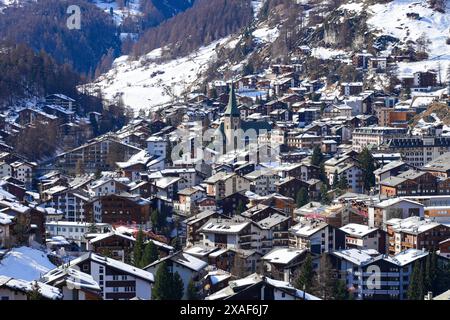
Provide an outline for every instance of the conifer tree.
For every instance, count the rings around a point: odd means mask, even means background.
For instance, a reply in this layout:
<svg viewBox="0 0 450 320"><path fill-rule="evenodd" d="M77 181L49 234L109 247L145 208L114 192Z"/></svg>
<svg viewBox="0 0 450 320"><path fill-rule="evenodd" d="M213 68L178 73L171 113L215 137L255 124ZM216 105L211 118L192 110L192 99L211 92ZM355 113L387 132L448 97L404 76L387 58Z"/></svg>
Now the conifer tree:
<svg viewBox="0 0 450 320"><path fill-rule="evenodd" d="M327 253L323 253L321 257L319 267L316 276L315 286L313 292L325 300L332 298L335 292L335 279L334 281L335 272L332 267L331 261Z"/></svg>
<svg viewBox="0 0 450 320"><path fill-rule="evenodd" d="M375 186L375 174L374 176L375 166L374 159L370 151L366 148L364 148L360 154L359 153L358 159L363 170L363 176L364 190L369 191L371 187Z"/></svg>
<svg viewBox="0 0 450 320"><path fill-rule="evenodd" d="M324 159L324 157L320 148L321 147L316 146L313 150L313 153L311 159L311 164L316 166L320 166Z"/></svg>
<svg viewBox="0 0 450 320"><path fill-rule="evenodd" d="M306 292L310 292L313 286L314 282L314 272L313 268L311 255L308 253L306 258L302 265L298 276L295 283L295 287L300 290L304 290Z"/></svg>
<svg viewBox="0 0 450 320"><path fill-rule="evenodd" d="M143 254L141 264L139 264L143 267L144 267L152 263L157 260L158 260L159 257L157 248L153 241L148 241L150 242L146 245L145 246Z"/></svg>
<svg viewBox="0 0 450 320"><path fill-rule="evenodd" d="M407 294L408 300L422 300L423 298L423 275L420 261L416 261L414 264L412 273L411 273L408 290Z"/></svg>
<svg viewBox="0 0 450 320"><path fill-rule="evenodd" d="M171 300L172 294L172 276L170 273L166 262L164 260L158 268L155 277L155 281L154 286L152 291L152 295L154 300Z"/></svg>
<svg viewBox="0 0 450 320"><path fill-rule="evenodd" d="M139 268L141 267L142 258L143 254L144 246L144 234L142 229L140 228L137 234L136 239L133 250L133 265Z"/></svg>
<svg viewBox="0 0 450 320"><path fill-rule="evenodd" d="M41 290L39 287L39 286L35 280L32 285L32 289L28 294L28 300L42 300L43 298L42 293L41 295Z"/></svg>
<svg viewBox="0 0 450 320"><path fill-rule="evenodd" d="M195 282L191 279L188 285L187 290L187 299L190 300L199 300L199 296L196 289L195 284Z"/></svg>
<svg viewBox="0 0 450 320"><path fill-rule="evenodd" d="M307 189L305 187L301 187L296 196L296 201L297 207L301 207L305 205L309 202L309 197Z"/></svg>
<svg viewBox="0 0 450 320"><path fill-rule="evenodd" d="M184 290L184 284L178 272L175 272L175 273L172 278L172 300L180 300L183 298Z"/></svg>

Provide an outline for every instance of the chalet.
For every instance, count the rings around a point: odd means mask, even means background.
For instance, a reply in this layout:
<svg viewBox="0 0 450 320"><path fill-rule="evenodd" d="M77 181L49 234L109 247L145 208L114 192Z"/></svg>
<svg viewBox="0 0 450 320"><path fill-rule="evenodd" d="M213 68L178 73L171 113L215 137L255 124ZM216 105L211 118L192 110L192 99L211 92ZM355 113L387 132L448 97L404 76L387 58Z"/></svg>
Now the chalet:
<svg viewBox="0 0 450 320"><path fill-rule="evenodd" d="M434 251L438 249L440 242L450 237L450 227L434 222L430 219L426 219L415 216L404 219L400 219L396 218L386 221L388 240L389 238L389 252L392 254L397 254L410 248L421 250Z"/></svg>
<svg viewBox="0 0 450 320"><path fill-rule="evenodd" d="M1 275L0 276L0 300L29 300L29 296L35 288L38 288L41 295L44 300L60 300L63 298L63 294L60 289L50 285L44 283L40 281L28 281L20 279L17 279Z"/></svg>
<svg viewBox="0 0 450 320"><path fill-rule="evenodd" d="M62 300L102 300L101 288L92 276L74 268L60 269L57 268L46 274L45 279L44 277L45 284L55 287L61 290L63 296Z"/></svg>
<svg viewBox="0 0 450 320"><path fill-rule="evenodd" d="M123 193L121 194L113 194L96 198L86 203L85 208L86 221L109 223L110 224L121 222L131 224L136 223L142 225L148 225L150 218L150 204L149 200L144 199L139 196Z"/></svg>
<svg viewBox="0 0 450 320"><path fill-rule="evenodd" d="M379 252L384 253L386 252L386 237L385 233L381 230L377 228L371 228L365 225L352 223L344 226L339 229L345 233L345 245L346 249L354 248L359 249L373 249Z"/></svg>
<svg viewBox="0 0 450 320"><path fill-rule="evenodd" d="M262 259L266 271L269 272L274 279L291 283L294 281L300 267L302 263L306 258L307 250L303 249L281 248L275 248L262 257Z"/></svg>
<svg viewBox="0 0 450 320"><path fill-rule="evenodd" d="M205 300L256 300L260 301L265 300L320 300L320 299L301 290L295 288L287 282L275 280L255 273L244 278L232 281L230 281L228 286L206 297Z"/></svg>
<svg viewBox="0 0 450 320"><path fill-rule="evenodd" d="M99 295L105 300L128 300L135 297L146 300L151 300L152 294L152 289L154 281L154 275L149 272L111 258L99 255L95 253L89 252L55 269L51 270L47 273L43 275L43 279L50 278L59 271L67 269L74 268L91 276L94 281L98 284L101 290Z"/></svg>
<svg viewBox="0 0 450 320"><path fill-rule="evenodd" d="M172 274L178 273L183 281L184 287L184 294L183 299L187 299L187 290L190 280L198 281L204 277L207 272L206 271L207 263L195 257L181 251L167 256L160 259L143 268L147 271L155 275L160 265L164 262L168 265L168 267Z"/></svg>

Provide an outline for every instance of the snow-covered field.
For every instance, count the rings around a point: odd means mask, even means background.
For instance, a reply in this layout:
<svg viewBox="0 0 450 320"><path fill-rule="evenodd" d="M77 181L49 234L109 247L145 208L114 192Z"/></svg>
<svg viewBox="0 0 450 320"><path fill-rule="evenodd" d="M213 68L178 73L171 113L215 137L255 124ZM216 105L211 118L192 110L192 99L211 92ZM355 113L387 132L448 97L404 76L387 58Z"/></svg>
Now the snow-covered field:
<svg viewBox="0 0 450 320"><path fill-rule="evenodd" d="M375 30L378 35L389 35L398 38L402 43L406 43L408 40L415 41L424 34L430 40L429 51L429 60L412 63L399 63L399 69L400 75L433 68L437 69L439 61L442 65L442 77L445 78L445 71L450 61L450 45L445 44L447 39L450 35L450 1L446 1L446 13L441 13L429 8L427 0L395 0L385 4L376 4L369 7L368 11L372 14L366 23ZM420 17L417 19L408 17L407 13L417 13Z"/></svg>
<svg viewBox="0 0 450 320"><path fill-rule="evenodd" d="M311 50L311 55L319 59L323 59L325 60L334 58L338 56L345 55L346 55L346 52L342 50L326 48L322 47L316 47Z"/></svg>
<svg viewBox="0 0 450 320"><path fill-rule="evenodd" d="M139 9L139 0L129 0L127 7L119 8L115 0L94 0L93 3L98 7L109 14L112 7L113 13L113 17L116 24L120 25L125 17L130 16L134 16L142 14Z"/></svg>
<svg viewBox="0 0 450 320"><path fill-rule="evenodd" d="M46 254L42 251L26 247L21 247L13 249L6 254L0 262L0 275L12 277L12 278L30 281L39 279L41 275L56 267L49 260Z"/></svg>
<svg viewBox="0 0 450 320"><path fill-rule="evenodd" d="M163 105L172 101L174 96L178 97L189 88L196 83L200 76L207 68L209 62L213 61L216 57L216 46L223 44L229 39L224 38L198 50L188 56L174 60L170 60L165 62L159 62L156 60L161 53L162 49L157 49L146 55L147 62L143 62L143 59L136 61L128 61L128 56L123 56L116 59L112 70L98 78L97 81L89 86L89 89L100 88L107 99L112 99L118 95L122 95L123 102L135 110L146 109Z"/></svg>

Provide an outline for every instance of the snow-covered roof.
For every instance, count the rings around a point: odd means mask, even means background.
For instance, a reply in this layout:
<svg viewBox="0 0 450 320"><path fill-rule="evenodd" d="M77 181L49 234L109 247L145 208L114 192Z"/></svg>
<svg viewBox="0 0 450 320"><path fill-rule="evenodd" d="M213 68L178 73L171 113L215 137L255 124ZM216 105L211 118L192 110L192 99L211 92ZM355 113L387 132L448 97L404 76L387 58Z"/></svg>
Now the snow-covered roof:
<svg viewBox="0 0 450 320"><path fill-rule="evenodd" d="M28 281L37 280L44 274L55 267L48 258L46 253L42 251L28 247L22 246L23 247L14 248L7 252L1 261L0 266L0 274L2 275L11 277L17 279L22 279Z"/></svg>
<svg viewBox="0 0 450 320"><path fill-rule="evenodd" d="M263 255L262 259L271 263L278 264L288 264L293 260L299 256L306 252L306 249L302 249L282 248L276 248L267 253L264 257Z"/></svg>
<svg viewBox="0 0 450 320"><path fill-rule="evenodd" d="M368 226L360 224L350 223L340 228L340 230L354 237L364 237L377 230L377 228L371 228Z"/></svg>
<svg viewBox="0 0 450 320"><path fill-rule="evenodd" d="M94 262L98 263L102 265L110 267L114 269L123 271L123 272L131 274L136 277L152 282L154 282L154 278L153 274L144 270L114 259L103 256L90 252L80 257L75 259L71 261L67 264L61 266L58 268L65 268L73 266L83 262L90 259Z"/></svg>
<svg viewBox="0 0 450 320"><path fill-rule="evenodd" d="M195 271L198 272L208 266L208 264L202 260L199 259L187 253L180 251L178 252L173 254L162 258L154 262L145 268L146 270L153 267L157 266L160 263L168 259L169 259L174 263L176 263Z"/></svg>
<svg viewBox="0 0 450 320"><path fill-rule="evenodd" d="M37 281L29 281L21 279L17 279L1 275L0 276L0 287L7 287L13 290L21 291L25 293L29 293L33 291L35 285L37 285L39 293L45 298L53 300L57 300L62 299L63 295L61 291L57 288L47 284Z"/></svg>
<svg viewBox="0 0 450 320"><path fill-rule="evenodd" d="M69 285L75 288L91 290L100 291L101 289L97 282L93 278L92 276L74 268L55 268L45 275L42 279L46 284L56 285L64 281Z"/></svg>

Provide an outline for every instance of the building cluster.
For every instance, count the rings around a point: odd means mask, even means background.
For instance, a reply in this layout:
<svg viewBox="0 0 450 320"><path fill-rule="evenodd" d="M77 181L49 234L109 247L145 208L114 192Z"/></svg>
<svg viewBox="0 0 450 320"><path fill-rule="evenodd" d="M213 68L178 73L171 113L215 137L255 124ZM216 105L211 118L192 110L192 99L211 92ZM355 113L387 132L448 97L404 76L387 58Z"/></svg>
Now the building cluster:
<svg viewBox="0 0 450 320"><path fill-rule="evenodd" d="M13 247L28 246L45 251L55 261L55 267L32 281L0 275L0 299L26 299L37 290L44 298L75 300L152 299L158 271L164 264L172 274L177 273L183 282L183 298L192 298L193 293L205 300L238 299L316 300L324 297L295 286L298 277L309 258L316 273L323 269L323 257L327 255L338 279L355 299L406 299L415 265L435 254L440 265L447 265L450 257L450 130L439 118L421 120L411 127L411 119L433 103L447 103L446 92L437 82L435 71L417 72L402 79L399 86L412 92L407 100L392 92L369 89L366 82L340 82L331 92L323 80L304 79L302 64L277 64L263 74L242 76L230 83L219 81L209 83L207 92L193 95L149 116L138 116L117 131L95 136L75 113L76 101L63 95L50 95L42 105L21 109L14 120L0 118L2 132L12 132L39 122L55 123L64 138L70 137L71 144L43 161L31 161L3 143L0 158L0 247L5 258ZM364 74L385 74L393 62L391 57L377 57L361 51L349 62ZM221 135L222 153L194 140L208 128ZM157 248L157 257L144 266L136 259L136 247L142 243ZM256 131L257 139L239 142L234 133L240 129ZM374 287L367 279L375 268L380 269L381 284ZM179 153L177 147L185 138L193 144ZM272 153L269 161L261 155L264 147ZM214 156L214 162L199 160L200 152L203 157ZM91 120L100 116L93 112Z"/></svg>

